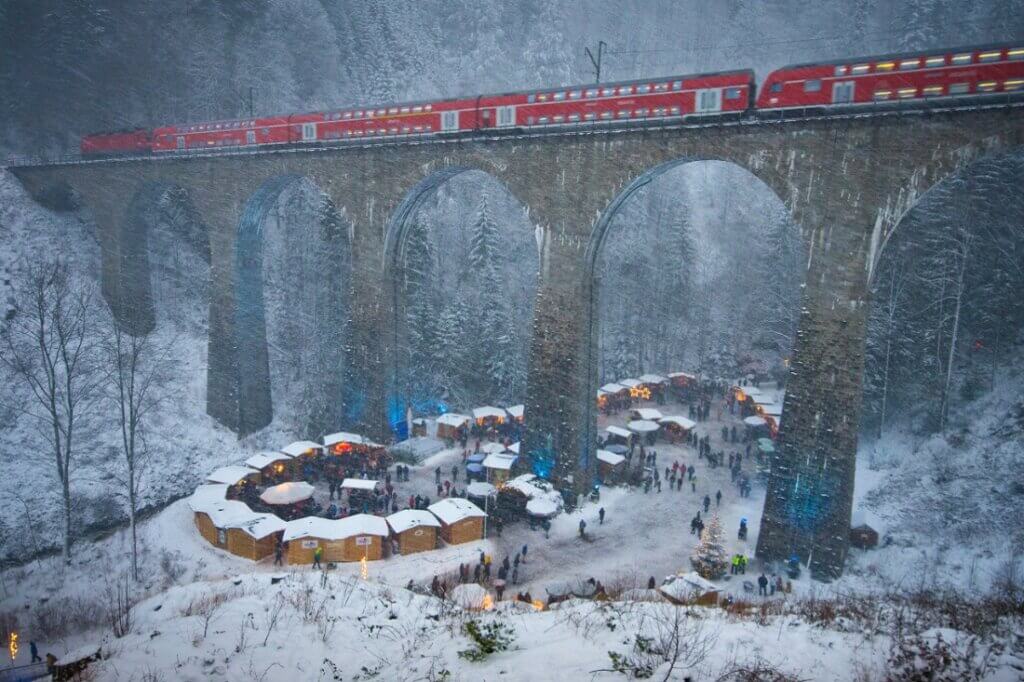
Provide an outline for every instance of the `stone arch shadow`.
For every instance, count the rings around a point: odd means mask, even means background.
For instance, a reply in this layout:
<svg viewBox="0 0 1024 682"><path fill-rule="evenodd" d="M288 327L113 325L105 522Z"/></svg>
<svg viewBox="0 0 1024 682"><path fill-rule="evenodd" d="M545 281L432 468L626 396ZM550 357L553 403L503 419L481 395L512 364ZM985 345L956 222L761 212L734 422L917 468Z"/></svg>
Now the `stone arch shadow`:
<svg viewBox="0 0 1024 682"><path fill-rule="evenodd" d="M271 423L274 417L273 386L268 338L264 265L267 219L285 193L304 184L318 193L322 212L315 224L320 248L314 263L316 277L315 294L317 315L307 333L320 341L315 361L322 372L302 379L314 397L320 397L314 409L310 411L307 429L315 433L337 424L344 410L343 384L346 362L345 345L338 336L345 333L344 312L337 299L349 300L351 250L341 213L324 190L314 179L298 174L283 174L265 180L247 200L238 224L233 257L234 302L233 325L233 372L236 378L238 412L237 431L242 436L258 431Z"/></svg>
<svg viewBox="0 0 1024 682"><path fill-rule="evenodd" d="M115 291L107 293L109 304L119 325L131 334L149 334L157 325L156 305L153 299L153 264L151 260L151 232L162 220L161 210L165 199L177 199L186 215L186 225L171 225L174 237L183 241L209 266L210 262L210 248L207 228L202 222L189 195L188 188L174 184L154 181L145 183L133 194L120 225L118 237L117 284Z"/></svg>
<svg viewBox="0 0 1024 682"><path fill-rule="evenodd" d="M590 234L584 257L584 267L581 291L584 299L580 377L578 399L583 406L583 422L576 448L575 470L586 477L588 488L596 482L596 470L597 411L594 398L598 389L598 341L600 325L600 261L614 220L623 208L642 190L671 171L693 164L711 162L726 164L742 170L749 180L762 184L785 206L792 220L792 212L784 195L780 195L781 184L773 176L763 176L733 159L701 156L685 156L662 162L644 171L618 193L601 213Z"/></svg>
<svg viewBox="0 0 1024 682"><path fill-rule="evenodd" d="M441 188L454 179L470 174L481 174L496 183L521 206L527 207L501 178L482 168L460 164L433 171L408 190L387 220L383 253L383 279L386 297L384 318L382 322L384 343L383 356L385 398L384 403L384 429L389 435L402 432L409 400L400 384L401 371L403 367L401 334L405 309L403 285L402 281L409 234L416 215ZM540 287L540 277L538 273L537 291ZM464 409L470 406L457 406Z"/></svg>

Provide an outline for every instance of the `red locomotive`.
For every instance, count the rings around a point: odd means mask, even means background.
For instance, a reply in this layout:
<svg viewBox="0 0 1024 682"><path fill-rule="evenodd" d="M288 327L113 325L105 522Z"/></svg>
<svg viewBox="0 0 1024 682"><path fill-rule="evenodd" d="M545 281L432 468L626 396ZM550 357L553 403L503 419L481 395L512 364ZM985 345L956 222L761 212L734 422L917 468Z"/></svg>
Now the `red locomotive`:
<svg viewBox="0 0 1024 682"><path fill-rule="evenodd" d="M209 151L272 146L341 144L358 140L459 134L484 130L502 131L647 124L667 121L694 121L746 116L777 117L825 113L829 111L892 106L921 109L937 103L969 98L1006 99L1024 94L1024 47L982 47L923 53L908 53L784 67L769 74L758 93L751 69L698 75L676 76L435 101L392 104L280 116L220 121L85 136L81 143L82 156Z"/></svg>

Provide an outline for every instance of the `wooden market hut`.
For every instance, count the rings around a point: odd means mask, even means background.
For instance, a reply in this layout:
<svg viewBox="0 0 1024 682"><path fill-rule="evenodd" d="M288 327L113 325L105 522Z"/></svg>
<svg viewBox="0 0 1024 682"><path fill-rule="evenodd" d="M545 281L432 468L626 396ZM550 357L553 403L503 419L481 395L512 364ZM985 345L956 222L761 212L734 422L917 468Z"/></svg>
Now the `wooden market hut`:
<svg viewBox="0 0 1024 682"><path fill-rule="evenodd" d="M663 417L658 421L665 433L671 441L685 438L688 432L693 429L696 425L694 421L682 416L669 415Z"/></svg>
<svg viewBox="0 0 1024 682"><path fill-rule="evenodd" d="M261 452L247 459L245 465L258 471L257 484L266 485L272 485L290 480L293 476L292 457L282 452Z"/></svg>
<svg viewBox="0 0 1024 682"><path fill-rule="evenodd" d="M482 461L482 465L486 471L487 482L499 488L509 479L512 469L518 458L518 456L512 453L491 453Z"/></svg>
<svg viewBox="0 0 1024 682"><path fill-rule="evenodd" d="M507 408L506 411L511 418L515 421L519 423L523 423L524 419L524 413L525 407L521 404L517 405L514 405Z"/></svg>
<svg viewBox="0 0 1024 682"><path fill-rule="evenodd" d="M194 522L202 537L212 544L217 545L217 531L209 516L209 512L227 502L227 491L229 486L225 484L205 484L197 487L188 500L188 504L194 515Z"/></svg>
<svg viewBox="0 0 1024 682"><path fill-rule="evenodd" d="M366 514L359 514L341 519L333 520L316 517L305 517L288 523L282 536L287 546L288 564L312 564L315 550L319 547L323 548L322 562L344 562L359 561L365 557L369 561L383 558L383 541L389 534L387 523L383 518Z"/></svg>
<svg viewBox="0 0 1024 682"><path fill-rule="evenodd" d="M651 408L636 408L630 411L630 420L644 420L657 422L663 418L662 414L659 410Z"/></svg>
<svg viewBox="0 0 1024 682"><path fill-rule="evenodd" d="M619 480L625 470L625 457L607 450L598 449L596 455L598 462L598 471L600 479L606 484Z"/></svg>
<svg viewBox="0 0 1024 682"><path fill-rule="evenodd" d="M669 576L658 590L667 601L677 605L691 605L714 606L718 604L720 590L718 586L693 571L682 575Z"/></svg>
<svg viewBox="0 0 1024 682"><path fill-rule="evenodd" d="M243 465L222 466L209 474L206 480L210 483L228 485L227 498L232 499L245 496L250 488L258 483L259 477L259 471Z"/></svg>
<svg viewBox="0 0 1024 682"><path fill-rule="evenodd" d="M477 425L483 427L492 427L504 423L508 418L508 414L504 409L492 406L484 406L472 409L473 418Z"/></svg>
<svg viewBox="0 0 1024 682"><path fill-rule="evenodd" d="M328 454L343 457L355 456L361 464L365 464L367 468L376 468L381 458L385 457L387 453L385 446L375 442L358 434L346 432L338 432L324 436L324 446Z"/></svg>
<svg viewBox="0 0 1024 682"><path fill-rule="evenodd" d="M615 383L605 383L598 391L598 407L604 409L611 411L615 411L629 405L629 389L621 384Z"/></svg>
<svg viewBox="0 0 1024 682"><path fill-rule="evenodd" d="M231 553L254 561L258 561L273 554L277 544L281 539L287 523L273 514L259 514L253 513L251 517L246 519L240 518L233 521L226 529L227 550Z"/></svg>
<svg viewBox="0 0 1024 682"><path fill-rule="evenodd" d="M877 531L867 524L862 524L856 527L850 529L850 544L860 549L870 549L878 546L879 536Z"/></svg>
<svg viewBox="0 0 1024 682"><path fill-rule="evenodd" d="M392 537L402 555L406 555L435 549L437 545L437 533L441 525L435 516L426 510L406 509L386 517L387 523L391 529Z"/></svg>
<svg viewBox="0 0 1024 682"><path fill-rule="evenodd" d="M449 544L458 544L483 539L483 523L486 516L485 512L468 500L463 498L445 498L429 506L428 510L440 520L442 538Z"/></svg>
<svg viewBox="0 0 1024 682"><path fill-rule="evenodd" d="M608 435L608 442L619 442L627 446L632 442L634 435L631 431L622 427L612 425L605 428L605 431Z"/></svg>
<svg viewBox="0 0 1024 682"><path fill-rule="evenodd" d="M228 550L228 530L238 524L251 520L255 513L245 503L235 500L225 500L221 502L208 505L195 513L194 521L202 537L216 547Z"/></svg>
<svg viewBox="0 0 1024 682"><path fill-rule="evenodd" d="M682 389L691 386L696 383L696 376L692 374L684 372L673 372L668 374L668 378L673 387Z"/></svg>
<svg viewBox="0 0 1024 682"><path fill-rule="evenodd" d="M281 452L294 458L311 458L324 453L324 446L318 443L307 440L301 440L289 444L281 449Z"/></svg>
<svg viewBox="0 0 1024 682"><path fill-rule="evenodd" d="M463 430L471 420L469 416L455 413L448 413L440 415L436 420L437 430L437 438L442 439L451 439L457 441L463 434Z"/></svg>
<svg viewBox="0 0 1024 682"><path fill-rule="evenodd" d="M624 379L617 382L628 389L630 398L634 400L649 400L651 397L651 392L639 379Z"/></svg>
<svg viewBox="0 0 1024 682"><path fill-rule="evenodd" d="M427 434L427 423L425 418L414 418L412 421L412 426L411 437L425 437Z"/></svg>

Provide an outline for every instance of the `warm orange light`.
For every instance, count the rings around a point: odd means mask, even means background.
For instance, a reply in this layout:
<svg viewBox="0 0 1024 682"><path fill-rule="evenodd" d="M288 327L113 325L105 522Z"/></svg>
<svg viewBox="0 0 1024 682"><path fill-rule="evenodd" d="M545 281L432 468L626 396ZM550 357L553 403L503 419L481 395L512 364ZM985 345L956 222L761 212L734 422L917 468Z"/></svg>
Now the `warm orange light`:
<svg viewBox="0 0 1024 682"><path fill-rule="evenodd" d="M284 465L280 463L276 463L274 467L275 472L281 474L284 470Z"/></svg>
<svg viewBox="0 0 1024 682"><path fill-rule="evenodd" d="M333 445L333 452L338 455L345 454L351 451L353 447L351 443L345 442L341 442Z"/></svg>
<svg viewBox="0 0 1024 682"><path fill-rule="evenodd" d="M363 580L368 580L368 568L367 559L365 555L360 561L360 575Z"/></svg>
<svg viewBox="0 0 1024 682"><path fill-rule="evenodd" d="M493 608L493 601L489 594L485 594L482 603L482 609L489 610Z"/></svg>
<svg viewBox="0 0 1024 682"><path fill-rule="evenodd" d="M544 609L544 605L542 601L538 600L534 600L530 603L534 609L538 611L542 611Z"/></svg>
<svg viewBox="0 0 1024 682"><path fill-rule="evenodd" d="M18 641L19 637L18 633L11 631L9 634L9 643L8 647L12 665L17 657L19 649L19 645Z"/></svg>

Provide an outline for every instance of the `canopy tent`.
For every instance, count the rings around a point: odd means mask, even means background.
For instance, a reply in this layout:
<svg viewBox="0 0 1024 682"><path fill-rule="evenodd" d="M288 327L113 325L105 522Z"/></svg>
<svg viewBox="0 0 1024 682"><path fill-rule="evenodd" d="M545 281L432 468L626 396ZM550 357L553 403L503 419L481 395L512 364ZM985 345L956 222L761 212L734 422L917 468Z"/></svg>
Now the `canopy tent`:
<svg viewBox="0 0 1024 682"><path fill-rule="evenodd" d="M623 392L628 392L629 388L625 386L618 383L608 383L600 387L600 390L606 393L615 394Z"/></svg>
<svg viewBox="0 0 1024 682"><path fill-rule="evenodd" d="M467 495L471 497L477 497L482 498L492 496L497 492L497 488L490 483L479 481L473 481L467 488Z"/></svg>
<svg viewBox="0 0 1024 682"><path fill-rule="evenodd" d="M226 466L218 468L207 477L207 482L234 485L247 478L258 475L258 471L249 467L240 465Z"/></svg>
<svg viewBox="0 0 1024 682"><path fill-rule="evenodd" d="M746 395L753 398L761 395L761 390L758 388L751 385L745 386L740 388Z"/></svg>
<svg viewBox="0 0 1024 682"><path fill-rule="evenodd" d="M268 488L260 495L260 499L267 504L274 505L281 505L294 504L311 498L314 492L314 487L310 484L303 481L291 482L284 483Z"/></svg>
<svg viewBox="0 0 1024 682"><path fill-rule="evenodd" d="M646 420L633 420L628 423L628 428L632 431L638 433L648 433L656 431L660 428L657 422Z"/></svg>
<svg viewBox="0 0 1024 682"><path fill-rule="evenodd" d="M490 454L483 460L482 465L484 468L501 470L506 471L510 470L517 459L517 455L507 454Z"/></svg>
<svg viewBox="0 0 1024 682"><path fill-rule="evenodd" d="M280 449L283 453L292 457L298 457L304 455L312 455L322 451L324 446L315 442L307 440L300 440L292 443Z"/></svg>
<svg viewBox="0 0 1024 682"><path fill-rule="evenodd" d="M470 417L461 414L453 413L447 413L439 416L436 420L437 424L456 428L460 427L470 421Z"/></svg>
<svg viewBox="0 0 1024 682"><path fill-rule="evenodd" d="M514 405L510 407L506 410L510 416L518 421L522 421L524 416L524 405L520 404L521 405Z"/></svg>
<svg viewBox="0 0 1024 682"><path fill-rule="evenodd" d="M390 515L386 518L387 523L395 533L401 533L414 528L426 526L431 527L440 528L440 523L435 516L426 510L406 509Z"/></svg>
<svg viewBox="0 0 1024 682"><path fill-rule="evenodd" d="M631 438L633 434L628 430L621 427L612 425L605 428L606 432L611 435L627 439Z"/></svg>
<svg viewBox="0 0 1024 682"><path fill-rule="evenodd" d="M681 416L664 416L659 421L662 425L671 424L676 426L685 431L693 429L696 425L694 421Z"/></svg>
<svg viewBox="0 0 1024 682"><path fill-rule="evenodd" d="M749 416L743 419L744 424L750 427L755 428L759 427L766 426L767 423L763 417L757 416Z"/></svg>
<svg viewBox="0 0 1024 682"><path fill-rule="evenodd" d="M254 469L263 469L272 465L277 462L289 461L293 458L285 453L266 452L262 452L252 456L246 460L245 464Z"/></svg>
<svg viewBox="0 0 1024 682"><path fill-rule="evenodd" d="M530 515L543 518L549 518L558 514L559 508L557 504L549 497L536 497L527 501L526 510Z"/></svg>
<svg viewBox="0 0 1024 682"><path fill-rule="evenodd" d="M481 448L481 452L487 454L502 453L507 452L507 448L503 444L494 442L489 442L484 444Z"/></svg>
<svg viewBox="0 0 1024 682"><path fill-rule="evenodd" d="M611 466L615 466L625 461L625 457L605 449L597 449L596 456L598 460Z"/></svg>
<svg viewBox="0 0 1024 682"><path fill-rule="evenodd" d="M374 491L379 483L377 480L365 479L345 478L341 484L341 488L346 489L370 491Z"/></svg>
<svg viewBox="0 0 1024 682"><path fill-rule="evenodd" d="M513 452L511 453L519 454L520 452L520 444L521 443L517 442L508 446L508 451Z"/></svg>
<svg viewBox="0 0 1024 682"><path fill-rule="evenodd" d="M474 463L470 463L466 465L466 469L468 473L478 474L483 471L483 467L481 463L476 462Z"/></svg>
<svg viewBox="0 0 1024 682"><path fill-rule="evenodd" d="M668 383L669 379L663 376L655 374L644 374L639 377L639 381L644 384L648 384L648 385Z"/></svg>
<svg viewBox="0 0 1024 682"><path fill-rule="evenodd" d="M479 423L491 419L496 420L500 423L508 416L505 410L497 407L489 406L484 406L472 409L473 418Z"/></svg>
<svg viewBox="0 0 1024 682"><path fill-rule="evenodd" d="M615 454L622 455L626 453L630 449L626 446L621 444L609 444L604 447L605 451L611 452Z"/></svg>
<svg viewBox="0 0 1024 682"><path fill-rule="evenodd" d="M663 415L659 410L651 408L638 408L631 411L631 413L637 420L657 421L662 419Z"/></svg>

